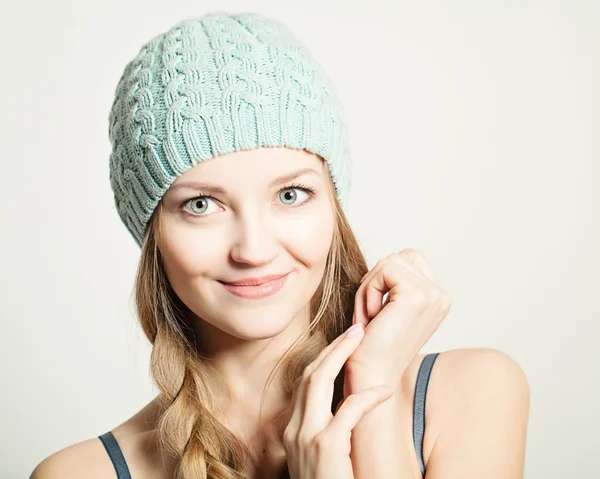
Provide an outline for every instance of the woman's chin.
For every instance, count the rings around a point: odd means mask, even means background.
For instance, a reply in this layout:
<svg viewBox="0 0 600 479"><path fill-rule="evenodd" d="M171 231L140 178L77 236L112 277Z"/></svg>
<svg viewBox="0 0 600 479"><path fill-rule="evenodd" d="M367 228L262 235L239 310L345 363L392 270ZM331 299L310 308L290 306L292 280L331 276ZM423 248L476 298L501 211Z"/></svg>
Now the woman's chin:
<svg viewBox="0 0 600 479"><path fill-rule="evenodd" d="M211 321L214 326L231 335L243 340L258 340L272 338L279 335L287 330L292 324L295 321L288 311L281 311L276 308L265 308L262 310L257 310L253 311L246 309L238 314L227 315L223 322L213 318L217 321Z"/></svg>
<svg viewBox="0 0 600 479"><path fill-rule="evenodd" d="M263 315L254 321L246 315L244 324L239 323L234 326L235 328L236 336L242 339L253 340L258 340L272 338L282 333L287 329L291 322L282 320L282 316L271 317Z"/></svg>

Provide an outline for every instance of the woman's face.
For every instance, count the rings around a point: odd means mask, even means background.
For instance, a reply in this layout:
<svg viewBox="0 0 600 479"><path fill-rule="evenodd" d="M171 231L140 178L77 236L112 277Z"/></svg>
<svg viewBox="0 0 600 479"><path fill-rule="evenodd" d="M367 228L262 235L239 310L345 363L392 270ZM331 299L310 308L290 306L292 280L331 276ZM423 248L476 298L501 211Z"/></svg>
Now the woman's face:
<svg viewBox="0 0 600 479"><path fill-rule="evenodd" d="M317 156L304 150L285 148L260 148L247 151L238 151L199 163L176 179L163 198L162 230L157 242L171 286L183 303L201 320L199 325L205 339L223 332L241 339L261 339L277 336L296 318L307 323L309 302L321 281L333 235L334 215L328 192L329 175L326 164ZM227 290L220 281L237 281L245 278L289 273L282 289L272 295L256 299L240 297ZM311 169L296 177L272 184L279 177L291 175L301 169ZM291 185L300 184L312 189L314 193ZM223 189L218 192L207 185Z"/></svg>

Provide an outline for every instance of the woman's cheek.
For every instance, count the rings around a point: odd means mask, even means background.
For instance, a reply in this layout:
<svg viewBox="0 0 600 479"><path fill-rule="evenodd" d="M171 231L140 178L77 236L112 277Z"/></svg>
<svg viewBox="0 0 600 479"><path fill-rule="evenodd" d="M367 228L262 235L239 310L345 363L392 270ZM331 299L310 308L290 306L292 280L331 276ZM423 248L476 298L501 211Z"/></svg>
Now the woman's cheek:
<svg viewBox="0 0 600 479"><path fill-rule="evenodd" d="M223 234L218 228L210 229L197 229L179 227L177 231L173 230L168 242L163 243L163 259L166 269L171 272L171 277L184 281L189 281L213 271L220 267L219 263L226 254L226 244L223 240Z"/></svg>
<svg viewBox="0 0 600 479"><path fill-rule="evenodd" d="M312 214L295 219L295 221L289 222L285 225L285 229L286 243L294 245L294 249L301 249L318 258L329 251L332 239L333 231L333 219L332 215L323 214L315 215L313 210Z"/></svg>

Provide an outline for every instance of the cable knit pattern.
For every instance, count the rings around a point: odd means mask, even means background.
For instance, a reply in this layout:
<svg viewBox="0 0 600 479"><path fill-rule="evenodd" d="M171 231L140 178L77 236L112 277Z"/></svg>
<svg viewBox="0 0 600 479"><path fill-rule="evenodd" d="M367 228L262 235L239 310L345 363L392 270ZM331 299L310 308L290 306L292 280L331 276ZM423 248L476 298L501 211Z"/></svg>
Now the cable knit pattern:
<svg viewBox="0 0 600 479"><path fill-rule="evenodd" d="M342 208L350 189L351 160L348 149L347 127L342 106L331 81L306 48L284 24L255 13L231 14L218 12L184 20L144 44L135 58L128 63L118 83L109 117L109 136L112 146L110 157L110 179L119 216L141 248L150 217L162 197L176 178L197 163L230 152L268 146L281 146L307 150L321 156L326 160Z"/></svg>

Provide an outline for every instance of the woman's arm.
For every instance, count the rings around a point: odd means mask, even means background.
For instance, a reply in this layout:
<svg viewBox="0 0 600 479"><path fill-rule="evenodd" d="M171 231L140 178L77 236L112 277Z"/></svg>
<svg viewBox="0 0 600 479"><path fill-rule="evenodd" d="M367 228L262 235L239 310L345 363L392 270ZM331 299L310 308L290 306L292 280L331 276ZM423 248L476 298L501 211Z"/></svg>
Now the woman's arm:
<svg viewBox="0 0 600 479"><path fill-rule="evenodd" d="M407 417L402 411L395 396L380 404L364 415L352 432L351 445L351 456L354 475L354 479L421 479L421 475L414 458L415 454L410 450L415 448L413 443L406 440L405 430L411 427L412 417Z"/></svg>

